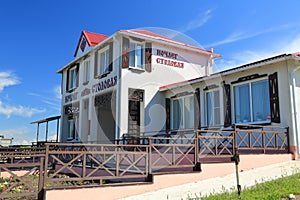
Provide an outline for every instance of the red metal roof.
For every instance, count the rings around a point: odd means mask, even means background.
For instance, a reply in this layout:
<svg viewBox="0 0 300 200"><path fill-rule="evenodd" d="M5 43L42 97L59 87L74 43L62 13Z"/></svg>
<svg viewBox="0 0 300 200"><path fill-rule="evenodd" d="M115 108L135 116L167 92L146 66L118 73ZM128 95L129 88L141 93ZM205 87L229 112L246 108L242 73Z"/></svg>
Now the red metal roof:
<svg viewBox="0 0 300 200"><path fill-rule="evenodd" d="M120 32L127 33L136 34L134 35L142 36L154 39L179 45L184 46L197 50L203 51L209 53L211 53L215 58L222 57L218 54L214 53L210 50L205 50L205 49L190 45L176 40L174 40L171 38L166 37L162 35L146 30L133 29L131 30L120 30Z"/></svg>
<svg viewBox="0 0 300 200"><path fill-rule="evenodd" d="M99 43L108 38L108 36L101 34L85 31L83 30L80 37L78 42L77 45L76 50L74 54L74 58L77 54L78 50L81 40L83 36L86 38L88 45L94 47L92 46L96 46Z"/></svg>
<svg viewBox="0 0 300 200"><path fill-rule="evenodd" d="M87 39L88 43L90 46L94 46L106 39L108 38L108 36L101 34L85 31L82 31L82 33L85 37Z"/></svg>

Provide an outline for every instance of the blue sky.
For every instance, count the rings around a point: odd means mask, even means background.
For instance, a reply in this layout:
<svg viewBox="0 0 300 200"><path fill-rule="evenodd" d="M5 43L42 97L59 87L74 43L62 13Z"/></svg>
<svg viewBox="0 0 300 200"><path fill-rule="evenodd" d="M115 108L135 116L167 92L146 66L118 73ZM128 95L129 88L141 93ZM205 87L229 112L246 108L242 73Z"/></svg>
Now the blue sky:
<svg viewBox="0 0 300 200"><path fill-rule="evenodd" d="M132 1L102 1L94 0L90 1L68 0L1 0L0 5L1 42L0 49L1 56L0 63L0 133L8 137L14 137L14 143L27 143L35 139L36 126L29 124L33 121L60 114L60 101L59 92L61 77L56 71L74 58L74 53L81 31L85 30L110 35L121 29L129 29L145 27L160 27L178 31L194 39L202 46L207 49L214 46L214 51L223 57L215 62L215 69L220 70L236 66L278 54L300 51L300 30L299 15L300 1L295 0L277 1L266 0L262 1L257 0L247 1L209 1L199 0L181 1L177 0L167 1L156 0ZM50 135L54 135L55 129L51 128Z"/></svg>

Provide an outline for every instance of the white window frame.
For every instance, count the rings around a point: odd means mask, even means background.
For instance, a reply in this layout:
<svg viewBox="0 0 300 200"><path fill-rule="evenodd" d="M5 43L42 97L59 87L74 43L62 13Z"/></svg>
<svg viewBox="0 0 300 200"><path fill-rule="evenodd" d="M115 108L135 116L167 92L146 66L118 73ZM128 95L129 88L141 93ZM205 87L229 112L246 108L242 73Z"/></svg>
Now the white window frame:
<svg viewBox="0 0 300 200"><path fill-rule="evenodd" d="M72 140L76 139L76 122L75 118L71 118L73 119L69 119L68 122L68 131L67 140ZM71 122L72 124L73 127L72 127L74 130L73 129L74 133L71 133Z"/></svg>
<svg viewBox="0 0 300 200"><path fill-rule="evenodd" d="M213 89L215 90L210 90L205 92L205 113L206 125L209 126L219 126L223 123L221 123L222 117L221 104L222 100L221 97L221 93L220 89ZM207 96L208 94L214 94L212 95L211 95L212 107L212 112L211 114L212 118L211 122L213 123L209 124L208 115L208 101ZM218 109L220 114L219 115L219 124L216 123L214 112L217 108ZM215 97L214 92L218 92L219 93L219 97L218 99L219 103L219 107L215 106Z"/></svg>
<svg viewBox="0 0 300 200"><path fill-rule="evenodd" d="M130 51L129 56L129 67L134 69L143 70L144 70L145 58L145 43L139 42L134 41L130 40L129 47ZM142 50L142 55L141 60L142 58L141 65L142 66L138 66L137 63L137 59L138 57L137 53L136 49L137 51L137 46L141 46ZM134 65L131 65L131 51L132 53L131 46L134 45Z"/></svg>
<svg viewBox="0 0 300 200"><path fill-rule="evenodd" d="M71 68L67 71L68 75L67 74L68 78L68 91L75 89L77 86L77 81L78 81L77 77L78 75L77 66L75 66ZM74 72L75 71L74 75L72 72ZM75 77L72 76L75 75Z"/></svg>
<svg viewBox="0 0 300 200"><path fill-rule="evenodd" d="M271 118L270 120L254 121L253 111L253 107L252 90L252 83L263 81L267 81L268 84L268 78L258 78L260 79L256 79L248 81L247 81L240 83L234 84L232 87L233 95L232 93L233 102L232 100L233 116L234 122L238 124L240 123L245 124L256 124L269 123L271 122ZM249 88L249 98L250 106L249 104L250 110L250 121L245 121L237 122L236 117L236 100L235 87L243 85L246 85L244 84L248 84ZM270 108L269 102L270 104L270 96L267 107L268 105ZM269 87L267 87L268 89L267 93L269 93ZM270 114L271 116L271 113Z"/></svg>
<svg viewBox="0 0 300 200"><path fill-rule="evenodd" d="M171 99L171 129L174 130L192 129L194 128L194 114L195 110L194 105L194 100L193 95L187 95L185 96L174 98ZM185 115L184 105L185 105L186 98L189 98L192 97L191 100L192 98L193 107L192 112L193 110L192 117L193 115L192 124L193 124L192 127L184 127L186 126L185 121L186 116ZM174 101L177 100L181 100L181 98L183 103L180 108L181 112L181 118L179 127L175 129L174 126L174 106Z"/></svg>
<svg viewBox="0 0 300 200"><path fill-rule="evenodd" d="M90 62L91 63L89 59L88 59L86 60L85 60L83 64L84 68L83 79L83 84L87 84L90 80L90 72L91 66Z"/></svg>
<svg viewBox="0 0 300 200"><path fill-rule="evenodd" d="M97 76L101 76L106 74L109 73L109 55L110 51L109 50L109 46L107 46L103 48L98 51L97 68ZM105 54L104 59L105 59L104 62L106 66L103 66L102 64L103 60L102 58L102 54Z"/></svg>

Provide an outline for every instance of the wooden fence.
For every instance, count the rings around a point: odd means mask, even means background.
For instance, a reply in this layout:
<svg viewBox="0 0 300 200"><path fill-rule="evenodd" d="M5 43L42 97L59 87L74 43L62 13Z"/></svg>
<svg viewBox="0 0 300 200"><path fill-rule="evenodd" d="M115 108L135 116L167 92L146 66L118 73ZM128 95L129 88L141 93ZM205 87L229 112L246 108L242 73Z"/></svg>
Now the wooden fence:
<svg viewBox="0 0 300 200"><path fill-rule="evenodd" d="M4 148L0 148L0 158L1 182L0 198L16 198L28 196L43 198L43 188L64 187L77 187L98 186L110 184L124 184L149 181L147 182L152 182L152 174L171 172L201 170L200 163L209 162L220 162L229 161L233 154L234 148L237 148L241 154L252 153L287 153L289 148L288 133L288 128L271 126L237 125L231 130L220 130L214 129L173 131L163 135L151 135L139 137L128 137L118 141L116 144L81 144L59 143L47 143L42 147L20 148L22 147Z"/></svg>
<svg viewBox="0 0 300 200"><path fill-rule="evenodd" d="M38 198L42 196L43 181L44 165L45 153L44 148L39 148L35 147L31 148L21 148L13 147L11 148L0 148L0 170L1 174L0 185L0 198L3 199L7 198L10 199L20 199L24 197Z"/></svg>

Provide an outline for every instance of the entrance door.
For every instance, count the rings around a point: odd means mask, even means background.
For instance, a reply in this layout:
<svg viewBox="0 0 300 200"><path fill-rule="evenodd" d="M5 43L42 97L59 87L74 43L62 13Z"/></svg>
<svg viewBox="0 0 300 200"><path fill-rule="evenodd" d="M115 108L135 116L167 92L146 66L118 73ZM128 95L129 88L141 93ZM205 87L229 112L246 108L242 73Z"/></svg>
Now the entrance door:
<svg viewBox="0 0 300 200"><path fill-rule="evenodd" d="M139 135L140 131L140 124L141 126L140 119L140 101L133 100L129 100L129 110L128 129L128 133L131 135Z"/></svg>

